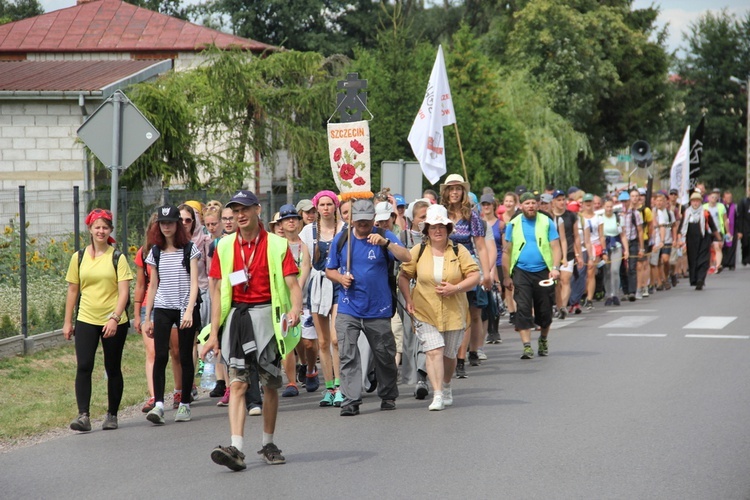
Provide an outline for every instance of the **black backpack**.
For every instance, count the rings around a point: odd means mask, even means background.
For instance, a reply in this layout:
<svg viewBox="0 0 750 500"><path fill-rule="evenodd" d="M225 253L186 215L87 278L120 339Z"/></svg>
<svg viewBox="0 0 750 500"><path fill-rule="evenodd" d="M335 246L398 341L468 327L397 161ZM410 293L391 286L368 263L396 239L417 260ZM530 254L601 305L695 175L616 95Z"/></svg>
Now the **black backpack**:
<svg viewBox="0 0 750 500"><path fill-rule="evenodd" d="M396 314L397 306L397 296L396 292L397 288L397 279L394 273L395 265L395 259L390 256L388 251L385 247L381 247L384 255L388 264L387 270L388 276L388 285L391 292L392 299L391 316L392 317ZM344 230L342 235L339 239L337 245L337 252L340 253L347 241L349 234L349 230ZM376 228L376 233L385 238L385 231L381 228Z"/></svg>
<svg viewBox="0 0 750 500"><path fill-rule="evenodd" d="M190 240L183 248L183 257L182 264L189 276L191 274L190 267L190 258L194 244ZM158 276L161 249L157 245L153 245L151 251L152 251L156 269ZM202 304L202 298L198 292L196 303L196 305Z"/></svg>
<svg viewBox="0 0 750 500"><path fill-rule="evenodd" d="M120 256L124 255L122 252L115 248L113 254L112 261L116 276L116 282L118 279L118 265ZM77 251L78 257L78 262L79 284L80 282L80 269L82 262L86 250L85 248ZM80 301L81 297L80 290L80 285L79 290L76 306L76 318L80 307ZM128 293L128 298L125 310L126 312L130 309L131 301L130 293Z"/></svg>

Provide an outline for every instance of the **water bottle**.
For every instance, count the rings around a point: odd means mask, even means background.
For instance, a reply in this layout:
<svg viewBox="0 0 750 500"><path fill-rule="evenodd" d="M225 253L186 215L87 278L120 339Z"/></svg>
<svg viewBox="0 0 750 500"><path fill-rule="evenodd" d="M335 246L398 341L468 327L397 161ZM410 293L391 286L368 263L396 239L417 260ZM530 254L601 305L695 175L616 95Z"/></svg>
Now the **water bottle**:
<svg viewBox="0 0 750 500"><path fill-rule="evenodd" d="M215 366L215 357L212 351L205 355L203 372L201 376L200 385L203 389L211 390L215 387L216 383Z"/></svg>

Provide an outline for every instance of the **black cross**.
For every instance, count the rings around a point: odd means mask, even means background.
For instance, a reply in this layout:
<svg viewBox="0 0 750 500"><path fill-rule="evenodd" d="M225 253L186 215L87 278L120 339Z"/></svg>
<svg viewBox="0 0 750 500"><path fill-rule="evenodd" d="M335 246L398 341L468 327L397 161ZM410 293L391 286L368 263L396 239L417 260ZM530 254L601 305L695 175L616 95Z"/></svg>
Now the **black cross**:
<svg viewBox="0 0 750 500"><path fill-rule="evenodd" d="M337 87L338 91L337 96L337 108L340 112L341 122L346 123L362 120L362 112L365 108L367 101L367 80L359 79L358 73L348 73L346 80L338 81ZM345 92L341 92L342 88Z"/></svg>

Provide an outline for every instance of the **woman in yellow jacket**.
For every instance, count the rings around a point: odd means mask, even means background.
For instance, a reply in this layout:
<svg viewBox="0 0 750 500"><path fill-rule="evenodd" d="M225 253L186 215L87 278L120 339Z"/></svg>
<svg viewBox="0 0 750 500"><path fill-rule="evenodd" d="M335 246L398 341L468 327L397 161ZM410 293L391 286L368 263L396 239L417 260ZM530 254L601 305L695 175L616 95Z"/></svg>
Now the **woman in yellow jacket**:
<svg viewBox="0 0 750 500"><path fill-rule="evenodd" d="M453 404L452 390L450 384L456 365L456 355L467 326L468 304L466 292L474 289L480 280L479 268L465 247L451 243L448 237L453 229L453 223L448 217L446 208L441 205L434 205L428 208L426 220L419 225L426 238L426 242L411 249L412 261L402 264L398 284L406 302L406 310L413 317L415 333L426 354L426 367L429 381L433 389L433 400L429 407L429 411L438 411ZM415 280L415 287L411 289L409 280Z"/></svg>

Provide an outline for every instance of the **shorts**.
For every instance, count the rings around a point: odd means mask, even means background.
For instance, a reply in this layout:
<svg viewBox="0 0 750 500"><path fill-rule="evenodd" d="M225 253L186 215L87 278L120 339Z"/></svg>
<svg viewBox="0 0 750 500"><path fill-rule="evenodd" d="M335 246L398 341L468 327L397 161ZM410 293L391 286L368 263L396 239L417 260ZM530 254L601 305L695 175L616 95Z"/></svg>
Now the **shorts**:
<svg viewBox="0 0 750 500"><path fill-rule="evenodd" d="M304 309L300 318L301 330L301 338L311 340L315 340L318 338L317 333L315 329L314 323L309 309Z"/></svg>
<svg viewBox="0 0 750 500"><path fill-rule="evenodd" d="M455 359L464 335L464 330L454 330L441 332L434 326L427 323L419 322L416 326L415 333L422 347L422 351L427 352L444 347L444 357L451 359Z"/></svg>
<svg viewBox="0 0 750 500"><path fill-rule="evenodd" d="M652 244L648 242L644 242L644 254L642 257L638 258L638 262L644 262L648 260L653 246Z"/></svg>
<svg viewBox="0 0 750 500"><path fill-rule="evenodd" d="M145 323L145 306L142 306L140 310L140 315L141 325L144 321ZM153 322L154 317L153 313L153 309L151 314L150 321Z"/></svg>
<svg viewBox="0 0 750 500"><path fill-rule="evenodd" d="M228 375L230 385L236 381L251 385L251 370L257 370L259 378L260 384L264 387L271 389L279 389L283 384L282 375L274 376L263 369L255 362L248 368L243 369L229 368Z"/></svg>
<svg viewBox="0 0 750 500"><path fill-rule="evenodd" d="M575 259L572 259L568 261L565 265L561 266L559 270L562 272L565 272L572 273L575 265Z"/></svg>
<svg viewBox="0 0 750 500"><path fill-rule="evenodd" d="M666 245L666 243L659 251L658 253L654 252L651 253L649 261L651 266L658 266L661 256L664 255L671 256L672 250L672 245L670 244Z"/></svg>

